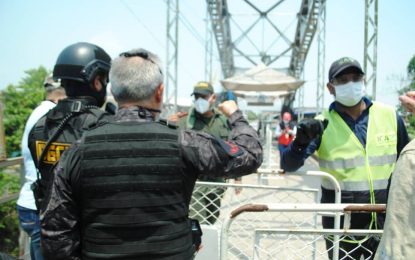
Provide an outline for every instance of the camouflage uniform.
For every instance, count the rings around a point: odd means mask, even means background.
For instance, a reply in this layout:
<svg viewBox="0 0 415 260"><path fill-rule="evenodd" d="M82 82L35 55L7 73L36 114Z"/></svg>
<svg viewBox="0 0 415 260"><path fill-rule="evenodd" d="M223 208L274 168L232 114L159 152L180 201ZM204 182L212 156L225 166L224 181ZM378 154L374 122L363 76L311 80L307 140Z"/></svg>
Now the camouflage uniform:
<svg viewBox="0 0 415 260"><path fill-rule="evenodd" d="M226 190L226 187L219 187L215 188L209 187L200 187L194 191L192 197L190 210L189 214L191 218L198 219L201 224L214 224L218 218L220 213L221 201ZM230 133L230 129L226 121L226 117L217 110L213 108L213 117L207 118L196 112L194 108L192 108L188 116L179 120L179 127L182 129L190 129L205 132L223 140L227 140ZM214 177L205 175L198 178L199 181L214 182L222 183L226 181L224 177Z"/></svg>

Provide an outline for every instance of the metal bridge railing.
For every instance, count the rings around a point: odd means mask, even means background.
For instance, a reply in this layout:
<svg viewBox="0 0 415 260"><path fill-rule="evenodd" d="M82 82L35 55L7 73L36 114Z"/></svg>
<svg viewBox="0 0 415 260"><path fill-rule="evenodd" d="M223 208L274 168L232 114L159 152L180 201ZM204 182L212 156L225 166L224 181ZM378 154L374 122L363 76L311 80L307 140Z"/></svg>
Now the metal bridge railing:
<svg viewBox="0 0 415 260"><path fill-rule="evenodd" d="M304 202L317 203L319 190L310 188L295 188L275 186L242 184L207 182L201 182L197 181L195 186L190 206L190 217L197 218L203 224L220 226L228 214L236 207L249 203L267 202L272 203L297 203ZM215 199L210 195L211 193L222 194L220 197L220 204L215 204ZM214 204L217 206L212 206Z"/></svg>
<svg viewBox="0 0 415 260"><path fill-rule="evenodd" d="M1 169L13 166L22 165L23 159L22 161L22 157L18 157L14 158L9 158L0 162L0 169ZM20 192L9 194L6 188L6 193L4 194L0 194L0 204L15 200L18 198ZM18 172L21 174L21 171Z"/></svg>
<svg viewBox="0 0 415 260"><path fill-rule="evenodd" d="M341 201L341 190L339 182L330 174L325 172L319 171L308 171L304 172L298 171L294 172L283 173L289 176L313 176L323 178L329 180L334 188L335 198L335 203L340 205ZM268 169L258 169L258 183L262 183L265 176L270 175L275 175L279 174L280 170ZM334 215L334 229L340 229L340 212L321 212L320 215ZM333 240L334 240L335 250L334 248L335 254L338 252L338 247L339 235L335 234Z"/></svg>
<svg viewBox="0 0 415 260"><path fill-rule="evenodd" d="M21 157L16 157L14 158L7 158L6 160L0 161L0 169L3 169L9 167L13 167L20 166L20 170L16 170L16 174L20 174L20 183L22 184L24 180L23 163L23 158ZM20 232L19 243L20 253L19 259L30 259L30 240L26 233L21 230ZM9 193L6 188L6 193L2 194L0 194L0 204L6 203L12 201L16 201L19 196L19 192L11 193Z"/></svg>
<svg viewBox="0 0 415 260"><path fill-rule="evenodd" d="M225 220L232 210L244 204L265 202L270 203L309 203L314 204L318 203L319 197L319 189L291 187L285 187L265 185L235 184L231 183L196 182L190 206L190 217L199 219L202 225L202 229L207 228L213 228L218 231L217 238ZM283 211L278 214L247 215L238 219L234 224L235 230L230 231L228 238L231 244L230 249L238 259L250 259L250 253L245 250L252 247L252 242L251 238L255 228L280 227L288 227L293 226L307 228L317 227L318 215L313 213L307 215L301 214L294 216L288 216ZM195 259L208 259L210 260L219 259L219 253L216 258L202 256L207 252L215 250L219 251L220 247L219 242L216 244L206 240L210 239L205 234L202 240L203 249ZM220 198L220 205L212 206L214 199L209 194L220 190L224 191Z"/></svg>
<svg viewBox="0 0 415 260"><path fill-rule="evenodd" d="M287 213L310 212L314 213L323 212L330 212L344 214L345 218L344 229L330 229L294 227L263 228L259 226L250 235L250 240L254 242L254 246L249 249L245 249L249 254L244 257L248 259L328 259L331 251L335 260L339 259L339 250L338 243L345 240L352 240L356 241L356 247L365 249L370 258L375 253L366 248L363 243L369 239L374 239L379 240L383 232L382 230L350 230L350 219L351 213L364 212L384 212L386 208L385 204L372 205L360 204L265 204L249 204L240 207L231 212L222 225L221 236L221 260L236 259L241 257L233 255L232 246L229 236L232 231L231 227L238 219L248 215L254 215L258 216L263 214L278 213L282 212ZM333 247L327 249L323 238L332 238L337 236L339 239L333 242ZM340 253L348 259L355 259L352 251L348 252L342 250Z"/></svg>

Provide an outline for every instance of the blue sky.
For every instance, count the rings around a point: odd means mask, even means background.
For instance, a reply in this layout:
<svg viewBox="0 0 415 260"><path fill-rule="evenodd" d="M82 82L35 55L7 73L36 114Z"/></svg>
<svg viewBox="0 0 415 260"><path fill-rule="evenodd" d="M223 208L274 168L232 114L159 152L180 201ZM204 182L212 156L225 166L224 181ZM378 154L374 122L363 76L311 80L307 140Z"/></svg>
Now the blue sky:
<svg viewBox="0 0 415 260"><path fill-rule="evenodd" d="M164 60L166 59L166 3L162 0L147 1L143 0L92 0L86 1L72 0L53 1L49 0L26 1L22 0L0 0L0 42L1 48L0 71L0 90L10 84L16 84L24 75L24 71L42 65L51 70L60 51L69 44L81 41L92 42L102 47L113 57L124 51L138 47L142 47L156 53ZM396 90L403 85L399 78L406 76L406 67L410 59L415 53L415 30L413 14L415 7L415 1L409 0L394 1L388 0L379 0L378 73L377 86L378 100L394 105L398 103ZM363 63L364 4L364 0L327 0L326 49L326 76L330 63L341 56L351 56ZM181 21L179 37L179 96L188 96L195 82L204 79L204 67L205 61L203 40L205 36L205 21L206 8L205 1L180 0L181 18L191 24L196 31L191 33ZM316 41L312 46L306 63L304 75L307 82L305 86L306 105L315 106L316 53L317 47ZM288 7L295 6L278 18L290 20L294 16L301 0L286 0ZM232 12L244 12L246 4L239 0L228 0ZM220 85L217 81L221 79L219 63L215 60L214 67L215 90L220 90ZM325 91L326 107L333 98ZM234 16L243 24L246 18Z"/></svg>

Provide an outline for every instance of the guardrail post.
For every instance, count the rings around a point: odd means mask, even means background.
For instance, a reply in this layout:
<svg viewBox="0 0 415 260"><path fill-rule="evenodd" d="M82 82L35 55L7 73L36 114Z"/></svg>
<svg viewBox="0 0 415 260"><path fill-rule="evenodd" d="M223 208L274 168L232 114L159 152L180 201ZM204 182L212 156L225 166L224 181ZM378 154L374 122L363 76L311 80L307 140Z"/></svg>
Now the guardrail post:
<svg viewBox="0 0 415 260"><path fill-rule="evenodd" d="M308 175L324 177L328 179L332 182L333 186L335 189L335 203L340 205L341 201L341 189L338 181L331 175L325 172L317 171L309 171L305 173ZM333 260L338 260L339 258L339 242L340 238L339 235L334 235L333 243L334 247L333 252ZM335 214L334 223L334 229L340 229L341 216L340 212L336 212Z"/></svg>
<svg viewBox="0 0 415 260"><path fill-rule="evenodd" d="M266 131L266 135L265 150L265 164L266 168L271 168L271 162L272 144L272 133L270 125L270 121L265 124Z"/></svg>
<svg viewBox="0 0 415 260"><path fill-rule="evenodd" d="M221 234L221 258L226 260L228 248L228 233L230 226L235 218L246 212L261 212L265 211L274 212L324 212L329 210L338 213L342 213L346 215L346 221L350 222L350 216L353 212L356 213L381 212L385 212L386 208L385 204L370 205L366 204L300 204L296 203L292 204L277 204L274 203L270 204L246 204L232 211L230 215L223 223ZM349 230L346 223L344 229L330 229L329 231L334 231L334 237L340 237L340 235L361 234L359 235L369 232L373 235L379 234L380 235L384 232L381 230L367 230L357 229ZM328 234L331 232L323 232L326 230L317 230L306 230L309 234L316 234L316 232L324 234ZM295 232L300 232L304 230L287 228L284 232L290 233ZM339 258L339 251L337 247L337 254L333 249L333 259ZM327 248L328 252L331 248Z"/></svg>
<svg viewBox="0 0 415 260"><path fill-rule="evenodd" d="M220 258L221 260L225 260L227 259L228 243L228 231L232 221L234 220L230 217L227 217L222 225L222 226L220 238Z"/></svg>

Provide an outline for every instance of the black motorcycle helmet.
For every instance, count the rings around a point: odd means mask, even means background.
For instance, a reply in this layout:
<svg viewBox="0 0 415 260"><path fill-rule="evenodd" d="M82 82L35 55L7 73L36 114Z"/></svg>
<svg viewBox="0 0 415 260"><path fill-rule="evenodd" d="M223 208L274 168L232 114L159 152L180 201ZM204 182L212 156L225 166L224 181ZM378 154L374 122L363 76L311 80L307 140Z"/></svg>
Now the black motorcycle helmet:
<svg viewBox="0 0 415 260"><path fill-rule="evenodd" d="M93 91L90 85L98 74L99 74L108 78L108 74L110 69L111 58L101 47L87 42L80 42L68 46L58 56L53 72L53 78L56 80L61 80L62 84L66 91L68 96L91 96L97 99L98 105L102 105L105 101L106 89L106 82L101 82L103 85L103 90L99 93Z"/></svg>

